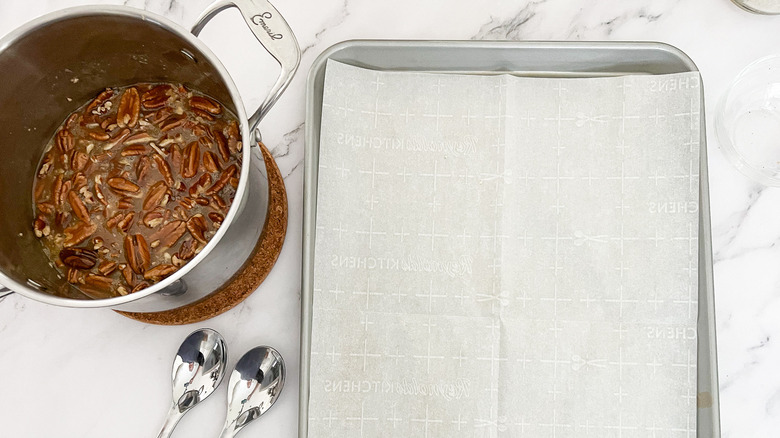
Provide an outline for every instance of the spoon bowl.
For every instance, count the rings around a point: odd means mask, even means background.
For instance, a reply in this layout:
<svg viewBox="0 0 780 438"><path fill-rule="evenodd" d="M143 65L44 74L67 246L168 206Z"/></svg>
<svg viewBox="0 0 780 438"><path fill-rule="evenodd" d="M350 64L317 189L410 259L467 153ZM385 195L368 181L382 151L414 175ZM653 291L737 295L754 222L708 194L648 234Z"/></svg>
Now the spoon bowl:
<svg viewBox="0 0 780 438"><path fill-rule="evenodd" d="M179 349L173 363L172 376L173 385L172 392L172 403L158 438L165 438L169 437L176 425L184 414L211 394L219 385L225 375L227 356L225 340L218 332L208 328L198 330L192 333L184 340Z"/></svg>
<svg viewBox="0 0 780 438"><path fill-rule="evenodd" d="M228 390L228 408L226 420L220 438L231 438L249 423L263 415L276 401L284 385L285 375L285 367L283 359L280 353L272 347L260 346L249 351L240 358L230 378Z"/></svg>

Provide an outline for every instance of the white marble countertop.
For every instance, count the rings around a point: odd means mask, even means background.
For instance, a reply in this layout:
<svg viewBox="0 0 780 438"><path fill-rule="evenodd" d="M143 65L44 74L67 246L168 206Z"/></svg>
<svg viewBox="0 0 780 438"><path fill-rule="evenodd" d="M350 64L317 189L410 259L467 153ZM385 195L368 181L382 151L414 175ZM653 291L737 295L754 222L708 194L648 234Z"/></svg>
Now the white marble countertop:
<svg viewBox="0 0 780 438"><path fill-rule="evenodd" d="M355 38L561 40L656 40L678 46L697 63L705 82L711 193L722 430L724 437L774 437L780 429L780 344L775 336L780 327L780 261L780 190L756 186L736 171L722 156L711 122L715 104L739 69L754 59L780 51L780 17L750 15L726 0L536 0L486 0L478 3L456 0L378 2L370 0L275 0L275 5L293 27L304 53L299 72L291 86L261 126L266 144L270 147L286 180L290 207L289 234L278 263L264 284L242 305L200 325L220 330L229 343L231 369L240 354L257 344L275 345L287 359L288 384L278 403L263 420L246 428L245 436L295 437L297 433L300 285L304 105L306 72L319 53L338 41ZM145 325L125 318L109 310L82 310L52 307L13 295L0 300L0 430L0 435L10 437L135 437L156 435L169 403L171 361L177 346L195 326L165 327ZM267 55L255 44L235 11L218 16L202 37L224 61L251 109L258 105L277 73ZM226 384L181 421L174 436L216 436L225 417ZM44 13L71 6L96 2L82 0L4 0L0 6L0 36ZM210 0L128 0L124 4L161 14L188 28Z"/></svg>

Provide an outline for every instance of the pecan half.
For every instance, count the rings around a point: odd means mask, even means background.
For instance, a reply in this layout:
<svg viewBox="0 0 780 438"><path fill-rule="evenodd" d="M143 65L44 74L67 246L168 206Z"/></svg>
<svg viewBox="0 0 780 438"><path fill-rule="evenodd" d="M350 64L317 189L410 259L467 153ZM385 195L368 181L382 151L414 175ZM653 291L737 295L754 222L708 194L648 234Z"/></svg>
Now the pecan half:
<svg viewBox="0 0 780 438"><path fill-rule="evenodd" d="M52 200L56 206L61 206L63 202L62 193L61 195L63 183L63 174L58 174L55 178L52 187Z"/></svg>
<svg viewBox="0 0 780 438"><path fill-rule="evenodd" d="M125 193L135 193L139 191L140 187L136 184L122 177L112 177L114 178L109 178L107 182L110 188L116 192L121 195Z"/></svg>
<svg viewBox="0 0 780 438"><path fill-rule="evenodd" d="M74 247L67 247L60 250L59 257L65 265L77 269L81 269L85 270L94 267L97 261L97 252L91 249Z"/></svg>
<svg viewBox="0 0 780 438"><path fill-rule="evenodd" d="M102 275L107 276L111 275L118 267L117 263L107 260L103 260L98 266L98 270Z"/></svg>
<svg viewBox="0 0 780 438"><path fill-rule="evenodd" d="M74 138L72 133L67 129L63 128L57 133L56 138L56 144L61 153L66 154L73 149L74 145Z"/></svg>
<svg viewBox="0 0 780 438"><path fill-rule="evenodd" d="M65 239L64 242L64 246L75 246L81 243L91 236L97 229L97 225L93 223L77 222L76 224L64 230Z"/></svg>
<svg viewBox="0 0 780 438"><path fill-rule="evenodd" d="M154 156L154 160L157 165L158 169L163 177L166 183L169 187L173 188L175 184L170 167L166 161L161 155L155 154Z"/></svg>
<svg viewBox="0 0 780 438"><path fill-rule="evenodd" d="M190 210L195 207L196 204L195 200L189 197L184 197L178 201L180 206L187 210Z"/></svg>
<svg viewBox="0 0 780 438"><path fill-rule="evenodd" d="M116 208L125 210L133 208L134 204L132 198L127 197L123 197L118 201L117 206L118 207Z"/></svg>
<svg viewBox="0 0 780 438"><path fill-rule="evenodd" d="M216 172L220 170L219 161L215 154L210 151L206 151L203 155L203 165L206 171L211 172Z"/></svg>
<svg viewBox="0 0 780 438"><path fill-rule="evenodd" d="M52 203L48 202L41 202L36 205L36 206L40 212L45 214L47 215L51 215L55 214L55 207Z"/></svg>
<svg viewBox="0 0 780 438"><path fill-rule="evenodd" d="M71 167L75 172L79 172L84 170L86 166L89 162L89 157L86 153L81 151L76 151L71 159Z"/></svg>
<svg viewBox="0 0 780 438"><path fill-rule="evenodd" d="M87 135L92 138L99 141L105 141L110 139L110 135L104 131L89 131L88 130Z"/></svg>
<svg viewBox="0 0 780 438"><path fill-rule="evenodd" d="M128 266L123 266L125 267L120 267L122 275L123 278L128 285L132 287L135 283L135 280L133 270Z"/></svg>
<svg viewBox="0 0 780 438"><path fill-rule="evenodd" d="M214 184L213 186L206 190L205 195L210 196L216 194L228 183L230 179L238 170L237 165L233 164L224 171L222 173L219 178Z"/></svg>
<svg viewBox="0 0 780 438"><path fill-rule="evenodd" d="M143 106L148 109L154 109L162 107L166 104L170 97L168 93L171 88L168 84L161 84L163 85L158 85L143 93L141 100Z"/></svg>
<svg viewBox="0 0 780 438"><path fill-rule="evenodd" d="M141 282L134 287L132 288L131 293L134 293L146 288L149 286L148 283L144 282Z"/></svg>
<svg viewBox="0 0 780 438"><path fill-rule="evenodd" d="M62 206L67 198L67 194L70 192L72 184L71 181L66 181L61 184L55 198L55 205Z"/></svg>
<svg viewBox="0 0 780 438"><path fill-rule="evenodd" d="M227 142L227 140L223 134L218 131L212 132L215 139L216 144L221 157L224 162L228 162L230 159L230 151Z"/></svg>
<svg viewBox="0 0 780 438"><path fill-rule="evenodd" d="M171 130L182 125L186 120L186 116L181 116L175 115L167 118L160 123L159 128L162 132L166 132Z"/></svg>
<svg viewBox="0 0 780 438"><path fill-rule="evenodd" d="M198 245L195 240L191 239L186 239L181 245L177 255L181 260L188 260L195 256Z"/></svg>
<svg viewBox="0 0 780 438"><path fill-rule="evenodd" d="M176 266L169 264L160 264L148 270L144 273L144 279L158 281L162 279L167 277L177 271L178 268Z"/></svg>
<svg viewBox="0 0 780 438"><path fill-rule="evenodd" d="M190 106L193 108L210 113L210 114L217 115L222 112L222 108L220 104L208 98L200 96L193 96L190 100Z"/></svg>
<svg viewBox="0 0 780 438"><path fill-rule="evenodd" d="M68 194L68 200L71 207L75 216L82 221L86 223L91 223L91 218L87 209L83 202L75 192L71 191Z"/></svg>
<svg viewBox="0 0 780 438"><path fill-rule="evenodd" d="M125 257L132 271L138 274L142 274L149 268L151 258L148 244L142 235L138 234L128 235L125 236L124 243L124 249Z"/></svg>
<svg viewBox="0 0 780 438"><path fill-rule="evenodd" d="M134 156L145 155L147 152L147 148L143 145L134 145L126 146L121 152L121 156L125 157L130 156Z"/></svg>
<svg viewBox="0 0 780 438"><path fill-rule="evenodd" d="M72 113L68 118L65 123L65 127L69 127L74 125L79 116L79 114L77 113Z"/></svg>
<svg viewBox="0 0 780 438"><path fill-rule="evenodd" d="M164 215L160 210L155 210L149 212L145 214L143 218L143 222L147 227L152 229L156 228L161 225L164 219Z"/></svg>
<svg viewBox="0 0 780 438"><path fill-rule="evenodd" d="M215 195L211 198L215 208L219 210L225 210L227 206L226 202L223 199L223 198L217 195Z"/></svg>
<svg viewBox="0 0 780 438"><path fill-rule="evenodd" d="M178 169L181 168L182 160L182 152L178 145L174 144L170 146L170 162L173 167Z"/></svg>
<svg viewBox="0 0 780 438"><path fill-rule="evenodd" d="M82 189L82 188L86 187L87 183L87 181L86 177L83 173L79 172L73 176L72 180L72 189L77 191Z"/></svg>
<svg viewBox="0 0 780 438"><path fill-rule="evenodd" d="M200 156L200 149L197 142L192 142L187 146L183 152L182 169L181 173L184 178L192 178L197 174Z"/></svg>
<svg viewBox="0 0 780 438"><path fill-rule="evenodd" d="M88 287L93 288L99 291L106 292L110 292L112 288L113 281L111 278L100 275L88 274L85 279L84 285Z"/></svg>
<svg viewBox="0 0 780 438"><path fill-rule="evenodd" d="M136 179L138 183L141 183L148 172L151 166L151 162L148 156L143 156L139 158L135 168Z"/></svg>
<svg viewBox="0 0 780 438"><path fill-rule="evenodd" d="M168 193L168 188L164 181L159 181L150 188L146 197L143 203L143 210L150 210L160 205L164 198Z"/></svg>
<svg viewBox="0 0 780 438"><path fill-rule="evenodd" d="M208 241L205 236L205 232L209 229L204 218L201 214L197 214L192 217L188 220L186 224L186 228L195 239L204 244L206 244Z"/></svg>
<svg viewBox="0 0 780 438"><path fill-rule="evenodd" d="M158 241L160 246L167 248L171 247L186 233L187 229L185 222L180 220L176 220L168 223L151 235L149 237L152 242Z"/></svg>
<svg viewBox="0 0 780 438"><path fill-rule="evenodd" d="M138 122L140 107L140 98L137 89L134 87L130 87L121 96L117 111L117 124L121 127L135 127Z"/></svg>
<svg viewBox="0 0 780 438"><path fill-rule="evenodd" d="M210 212L208 215L209 219L216 225L216 224L220 224L224 221L224 217L222 214L215 212Z"/></svg>
<svg viewBox="0 0 780 438"><path fill-rule="evenodd" d="M191 111L199 118L208 121L214 121L215 117L211 114L205 111L194 108L191 108Z"/></svg>

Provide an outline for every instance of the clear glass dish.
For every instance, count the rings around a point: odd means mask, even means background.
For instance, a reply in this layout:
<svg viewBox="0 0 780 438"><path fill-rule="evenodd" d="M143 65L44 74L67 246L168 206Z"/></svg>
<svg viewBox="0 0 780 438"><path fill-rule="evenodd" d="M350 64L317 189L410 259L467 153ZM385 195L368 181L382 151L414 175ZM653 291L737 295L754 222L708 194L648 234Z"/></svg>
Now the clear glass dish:
<svg viewBox="0 0 780 438"><path fill-rule="evenodd" d="M772 55L755 61L744 68L736 78L721 100L715 114L715 126L721 149L725 155L738 170L755 181L768 186L780 186L780 56Z"/></svg>
<svg viewBox="0 0 780 438"><path fill-rule="evenodd" d="M780 14L780 0L733 0L734 3L746 10L754 13L771 15Z"/></svg>

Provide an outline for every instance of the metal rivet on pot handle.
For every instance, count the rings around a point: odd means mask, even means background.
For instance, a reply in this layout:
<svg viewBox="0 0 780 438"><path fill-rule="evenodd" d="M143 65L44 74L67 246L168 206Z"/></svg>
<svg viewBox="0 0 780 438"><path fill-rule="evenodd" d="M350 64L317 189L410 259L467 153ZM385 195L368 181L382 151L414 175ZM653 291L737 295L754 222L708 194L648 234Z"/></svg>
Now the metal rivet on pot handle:
<svg viewBox="0 0 780 438"><path fill-rule="evenodd" d="M193 34L197 36L209 21L220 12L231 7L236 7L242 14L247 24L258 40L264 47L279 63L281 67L280 75L265 100L249 119L250 129L259 137L257 130L258 124L281 95L289 84L300 62L301 52L297 41L290 27L275 7L265 0L218 0L207 8L201 15L191 30Z"/></svg>

